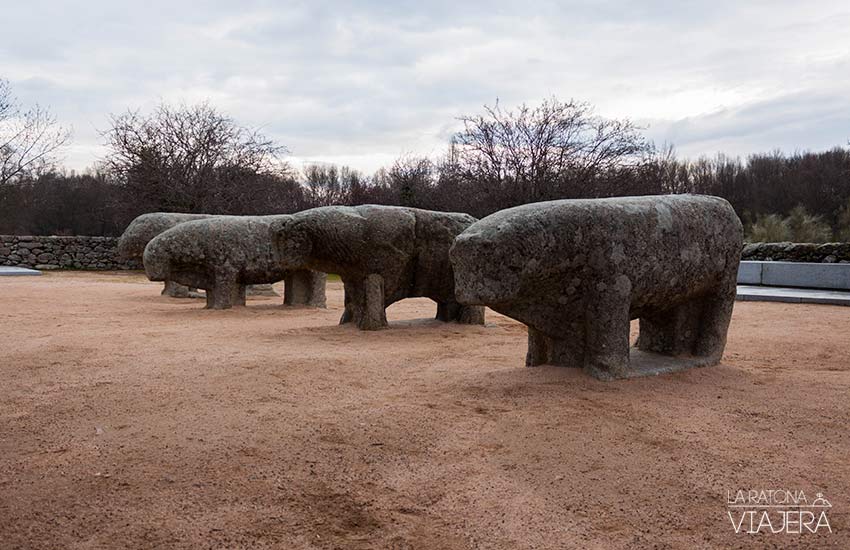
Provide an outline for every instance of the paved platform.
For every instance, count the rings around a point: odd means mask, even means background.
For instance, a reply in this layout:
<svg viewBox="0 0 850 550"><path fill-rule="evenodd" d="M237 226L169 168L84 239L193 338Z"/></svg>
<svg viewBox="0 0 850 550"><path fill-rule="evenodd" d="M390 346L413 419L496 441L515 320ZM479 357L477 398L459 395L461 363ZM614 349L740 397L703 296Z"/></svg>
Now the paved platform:
<svg viewBox="0 0 850 550"><path fill-rule="evenodd" d="M797 303L806 303L850 306L850 292L844 291L782 287L737 285L737 300L746 301L763 301Z"/></svg>
<svg viewBox="0 0 850 550"><path fill-rule="evenodd" d="M38 276L43 273L40 271L26 268L5 266L0 266L0 276Z"/></svg>

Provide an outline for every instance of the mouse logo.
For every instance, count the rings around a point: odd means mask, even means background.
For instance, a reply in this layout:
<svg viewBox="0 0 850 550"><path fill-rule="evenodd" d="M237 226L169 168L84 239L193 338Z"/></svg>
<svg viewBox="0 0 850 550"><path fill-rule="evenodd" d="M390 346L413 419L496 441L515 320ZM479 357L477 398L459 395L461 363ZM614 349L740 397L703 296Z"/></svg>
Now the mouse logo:
<svg viewBox="0 0 850 550"><path fill-rule="evenodd" d="M816 493L816 497L810 501L803 490L769 489L767 490L741 490L727 492L727 515L735 532L753 535L762 534L793 534L800 535L822 531L832 533L827 512L831 511L832 505L820 492Z"/></svg>
<svg viewBox="0 0 850 550"><path fill-rule="evenodd" d="M822 493L817 493L815 498L812 502L811 507L831 508L832 506L828 500L824 498Z"/></svg>

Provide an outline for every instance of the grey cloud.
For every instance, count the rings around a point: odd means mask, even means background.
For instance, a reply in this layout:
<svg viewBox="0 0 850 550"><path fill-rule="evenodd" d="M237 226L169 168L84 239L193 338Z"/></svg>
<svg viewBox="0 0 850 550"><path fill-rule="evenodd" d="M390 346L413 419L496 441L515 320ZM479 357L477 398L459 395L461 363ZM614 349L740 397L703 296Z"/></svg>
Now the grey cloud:
<svg viewBox="0 0 850 550"><path fill-rule="evenodd" d="M160 99L173 102L207 99L242 123L258 127L288 146L297 157L357 159L366 170L401 152L442 152L459 114L477 112L498 98L507 106L554 96L591 101L601 114L649 121L651 138L675 142L682 153L697 155L725 149L738 153L775 148L816 148L847 141L842 132L850 89L850 54L844 30L850 22L850 8L842 2L768 2L698 1L685 3L605 1L435 2L275 2L267 1L179 3L156 0L132 4L101 0L62 2L35 1L10 5L0 47L0 75L10 78L22 99L50 105L62 121L75 127L75 146L67 161L79 169L101 154L97 130L108 126L108 114L131 108L149 109Z"/></svg>
<svg viewBox="0 0 850 550"><path fill-rule="evenodd" d="M763 152L778 149L790 152L801 150L822 150L850 143L850 97L813 93L789 95L732 109L727 109L697 117L683 119L673 122L650 122L650 132L657 141L675 144L679 151L689 156L710 155L719 152L742 155L752 152Z"/></svg>

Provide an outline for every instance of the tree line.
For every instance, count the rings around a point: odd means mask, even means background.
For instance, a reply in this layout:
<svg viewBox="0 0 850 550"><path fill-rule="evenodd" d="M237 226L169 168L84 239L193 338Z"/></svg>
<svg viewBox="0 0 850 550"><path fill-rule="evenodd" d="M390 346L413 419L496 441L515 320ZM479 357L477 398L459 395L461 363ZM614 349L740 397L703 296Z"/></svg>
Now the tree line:
<svg viewBox="0 0 850 550"><path fill-rule="evenodd" d="M314 164L295 171L285 160L286 149L256 130L246 128L208 104L172 106L163 103L147 116L134 111L113 115L103 137L109 153L94 168L82 174L61 170L56 155L71 137L44 108L21 109L13 99L9 85L0 80L0 233L118 235L135 216L152 210L243 215L285 213L326 205L388 204L469 213L480 218L503 208L545 200L676 193L714 194L728 199L745 223L750 240L791 240L817 242L835 239L850 240L850 148L840 147L824 152L752 154L744 159L722 155L694 160L678 159L671 146L658 150L631 121L600 118L587 103L549 99L537 105L507 109L498 104L459 119L461 126L438 159L406 154L370 176L344 166Z"/></svg>

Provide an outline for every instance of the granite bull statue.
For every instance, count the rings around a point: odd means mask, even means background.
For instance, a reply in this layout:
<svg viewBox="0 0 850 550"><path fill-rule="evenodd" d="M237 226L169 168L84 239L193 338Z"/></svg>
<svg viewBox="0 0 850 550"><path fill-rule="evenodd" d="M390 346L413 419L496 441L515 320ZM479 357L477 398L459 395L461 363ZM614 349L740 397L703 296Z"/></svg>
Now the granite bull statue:
<svg viewBox="0 0 850 550"><path fill-rule="evenodd" d="M171 280L181 284L206 289L208 309L226 309L236 305L245 305L246 286L285 280L284 303L290 305L306 305L314 307L325 307L325 286L326 274L303 269L284 269L272 259L269 224L279 216L222 216L185 222L163 232L148 243L144 253L145 270L150 280Z"/></svg>
<svg viewBox="0 0 850 550"><path fill-rule="evenodd" d="M142 260L145 247L152 239L161 233L181 223L202 219L222 216L218 215L204 214L168 213L159 212L140 215L130 223L118 241L118 254L123 257ZM170 280L166 280L161 295L179 298L196 297L204 297L197 293L197 288L185 286ZM247 294L263 296L279 296L274 290L271 283L247 285Z"/></svg>
<svg viewBox="0 0 850 550"><path fill-rule="evenodd" d="M353 207L339 206L321 207L278 218L271 223L271 234L276 260L284 270L311 269L340 274L345 290L345 308L340 324L352 322L365 331L387 327L386 308L403 298L426 297L438 302L436 319L467 324L484 324L483 307L460 305L455 298L454 279L448 253L455 237L475 221L473 217L463 214L438 212L402 207L365 205Z"/></svg>
<svg viewBox="0 0 850 550"><path fill-rule="evenodd" d="M550 364L579 367L599 379L624 378L713 364L721 360L736 293L736 278L742 244L742 224L729 203L717 197L679 195L555 201L524 205L498 212L473 224L458 236L450 252L458 300L464 304L486 305L529 326L526 365ZM630 363L630 319L639 318L640 334Z"/></svg>
<svg viewBox="0 0 850 550"><path fill-rule="evenodd" d="M183 222L209 218L213 216L206 214L193 214L156 212L144 214L137 217L129 224L119 239L117 245L117 252L122 258L142 260L145 248L152 239L161 233ZM167 296L182 298L190 297L192 289L167 279L164 282L164 287L161 294Z"/></svg>

